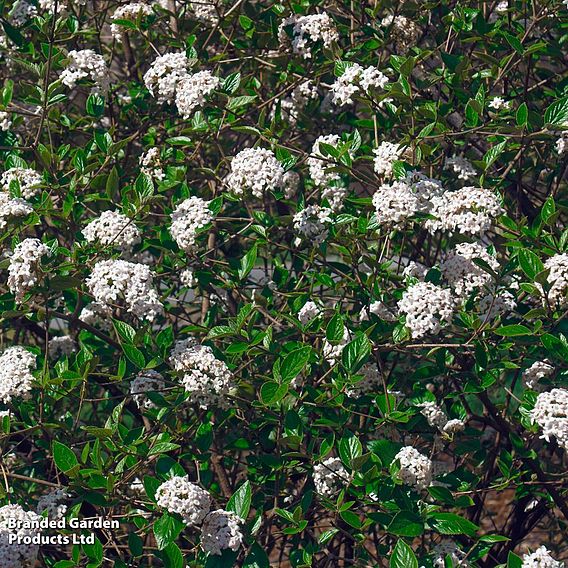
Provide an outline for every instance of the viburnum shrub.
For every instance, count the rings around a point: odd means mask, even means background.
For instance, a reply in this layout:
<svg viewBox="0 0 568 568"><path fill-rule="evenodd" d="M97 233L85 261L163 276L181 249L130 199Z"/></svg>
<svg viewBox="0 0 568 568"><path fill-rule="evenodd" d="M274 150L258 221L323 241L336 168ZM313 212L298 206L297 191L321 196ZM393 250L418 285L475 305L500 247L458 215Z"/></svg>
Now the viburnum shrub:
<svg viewBox="0 0 568 568"><path fill-rule="evenodd" d="M0 353L0 567L222 567L561 568L567 559L568 467L568 247L566 178L568 147L567 5L556 0L390 2L341 0L135 1L16 0L1 3L0 178L0 299L2 342Z"/></svg>

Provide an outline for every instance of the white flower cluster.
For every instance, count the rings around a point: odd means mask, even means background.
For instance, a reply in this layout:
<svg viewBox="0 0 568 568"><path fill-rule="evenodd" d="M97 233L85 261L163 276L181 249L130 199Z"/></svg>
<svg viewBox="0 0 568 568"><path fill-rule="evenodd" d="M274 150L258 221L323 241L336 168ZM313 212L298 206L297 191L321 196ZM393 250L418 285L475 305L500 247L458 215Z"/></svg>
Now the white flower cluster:
<svg viewBox="0 0 568 568"><path fill-rule="evenodd" d="M407 281L414 279L422 281L424 280L429 270L426 266L420 263L414 261L410 261L405 267L402 274Z"/></svg>
<svg viewBox="0 0 568 568"><path fill-rule="evenodd" d="M426 418L429 425L437 429L442 433L448 435L452 435L457 432L465 430L465 421L458 419L449 420L447 416L441 408L435 402L427 401L416 405L421 408L420 413Z"/></svg>
<svg viewBox="0 0 568 568"><path fill-rule="evenodd" d="M562 135L556 140L555 144L555 148L558 154L561 156L567 152L568 152L568 133L562 133Z"/></svg>
<svg viewBox="0 0 568 568"><path fill-rule="evenodd" d="M493 219L504 213L499 197L492 190L481 188L465 187L456 191L448 192L432 199L433 206L432 214L436 219L426 221L426 227L432 232L440 229L463 234L480 235L486 232L491 226Z"/></svg>
<svg viewBox="0 0 568 568"><path fill-rule="evenodd" d="M240 530L240 526L243 521L240 517L233 512L219 509L209 513L205 518L201 530L200 546L206 552L215 555L221 555L223 550L231 549L229 550L237 551L241 545L244 537Z"/></svg>
<svg viewBox="0 0 568 568"><path fill-rule="evenodd" d="M118 248L124 252L128 252L132 250L134 246L141 242L141 234L139 229L130 218L117 211L106 210L99 217L93 220L81 231L85 239L90 243L98 242L104 246L112 246Z"/></svg>
<svg viewBox="0 0 568 568"><path fill-rule="evenodd" d="M39 545L35 544L24 544L23 538L32 538L37 535L37 529L23 528L41 520L40 517L35 513L31 511L25 511L19 504L11 504L0 507L0 566L8 568L32 568L36 565L36 561L39 549ZM16 540L11 540L9 535L16 535ZM9 528L11 523L16 524L16 528Z"/></svg>
<svg viewBox="0 0 568 568"><path fill-rule="evenodd" d="M64 356L68 356L67 357L76 352L77 348L74 339L69 335L63 335L50 338L48 346L49 357L54 358L58 358Z"/></svg>
<svg viewBox="0 0 568 568"><path fill-rule="evenodd" d="M313 474L313 479L316 492L324 497L331 498L338 494L349 482L350 476L339 458L335 457L329 457L321 463L314 465Z"/></svg>
<svg viewBox="0 0 568 568"><path fill-rule="evenodd" d="M175 96L177 87L180 81L186 78L189 74L188 70L191 63L185 53L167 53L156 58L149 69L144 76L144 81L145 85L151 94L160 102L168 102L173 100Z"/></svg>
<svg viewBox="0 0 568 568"><path fill-rule="evenodd" d="M368 94L384 89L385 85L389 82L387 77L375 67L371 66L365 68L358 64L354 63L345 69L344 73L339 77L335 81L331 88L333 102L338 105L342 106L354 103L353 96L357 95L362 91Z"/></svg>
<svg viewBox="0 0 568 568"><path fill-rule="evenodd" d="M373 301L369 307L363 306L360 311L359 320L360 322L369 320L371 314L375 315L381 320L389 322L396 321L396 316L384 302L380 301Z"/></svg>
<svg viewBox="0 0 568 568"><path fill-rule="evenodd" d="M34 378L31 371L36 368L36 356L20 346L12 346L5 350L0 357L0 400L4 403L9 403L13 397L21 397L26 398L31 389Z"/></svg>
<svg viewBox="0 0 568 568"><path fill-rule="evenodd" d="M153 178L159 181L164 180L165 175L161 161L160 153L160 149L156 147L153 147L148 149L145 153L141 155L139 159L140 171Z"/></svg>
<svg viewBox="0 0 568 568"><path fill-rule="evenodd" d="M7 192L10 190L10 186L13 181L17 181L19 185L20 191L22 196L27 199L34 197L41 191L42 176L34 170L30 168L14 167L3 173L0 179L0 183L4 191Z"/></svg>
<svg viewBox="0 0 568 568"><path fill-rule="evenodd" d="M326 361L332 366L336 364L341 357L344 348L351 340L351 335L348 329L345 327L342 339L338 342L332 343L326 338L324 338L323 343L323 356Z"/></svg>
<svg viewBox="0 0 568 568"><path fill-rule="evenodd" d="M551 437L555 438L559 446L568 450L568 390L556 388L550 391L539 394L534 407L531 413L531 420L542 428L542 438L549 442Z"/></svg>
<svg viewBox="0 0 568 568"><path fill-rule="evenodd" d="M149 392L161 392L165 387L164 377L156 371L151 369L140 371L130 385L130 393L138 407L147 409L151 408L155 408L155 404L145 394Z"/></svg>
<svg viewBox="0 0 568 568"><path fill-rule="evenodd" d="M389 29L389 35L394 41L397 48L400 52L405 52L410 48L414 46L420 33L420 29L415 22L403 15L387 15L381 22L381 27Z"/></svg>
<svg viewBox="0 0 568 568"><path fill-rule="evenodd" d="M17 27L23 26L28 20L34 17L38 14L36 6L32 3L25 0L17 0L14 4L9 14L11 23Z"/></svg>
<svg viewBox="0 0 568 568"><path fill-rule="evenodd" d="M210 347L200 344L195 340L190 338L183 340L178 340L170 353L168 362L173 369L181 374L181 382L188 393L190 402L198 404L201 408L206 409L214 406L227 407L229 392L233 385L233 377L231 372L224 362L216 358Z"/></svg>
<svg viewBox="0 0 568 568"><path fill-rule="evenodd" d="M267 190L283 189L285 184L285 170L272 151L264 148L246 148L238 153L231 161L231 170L225 180L230 192L237 196L242 196L249 192L255 197L261 198Z"/></svg>
<svg viewBox="0 0 568 568"><path fill-rule="evenodd" d="M79 320L89 325L98 326L102 329L109 330L111 329L110 319L112 310L106 305L96 302L92 302L83 308L79 316Z"/></svg>
<svg viewBox="0 0 568 568"><path fill-rule="evenodd" d="M12 126L11 113L4 111L0 111L0 130L5 131L9 131Z"/></svg>
<svg viewBox="0 0 568 568"><path fill-rule="evenodd" d="M283 99L276 99L275 104L271 111L271 118L275 118L277 105L279 102L280 106L282 119L292 125L296 124L301 111L307 106L310 101L318 97L317 87L313 84L311 80L307 80L302 82L294 88L290 96Z"/></svg>
<svg viewBox="0 0 568 568"><path fill-rule="evenodd" d="M362 375L362 379L355 383L345 391L348 396L354 398L358 398L370 394L375 393L379 390L383 391L381 375L375 363L366 363L356 374Z"/></svg>
<svg viewBox="0 0 568 568"><path fill-rule="evenodd" d="M298 232L303 238L312 242L315 244L319 244L327 238L328 230L326 225L332 222L332 209L315 205L310 205L305 208L294 215L293 220L294 230Z"/></svg>
<svg viewBox="0 0 568 568"><path fill-rule="evenodd" d="M65 1L58 0L56 5L56 0L39 0L39 6L42 11L46 12L55 13L55 9L57 5L57 13L61 15L67 12L67 5ZM86 1L85 0L81 0L76 3L81 5L85 5Z"/></svg>
<svg viewBox="0 0 568 568"><path fill-rule="evenodd" d="M188 6L196 20L208 25L215 25L219 22L219 17L215 5L212 3L208 3L204 0L200 1L190 2L189 1Z"/></svg>
<svg viewBox="0 0 568 568"><path fill-rule="evenodd" d="M521 568L565 568L565 563L555 560L550 554L547 548L543 545L538 548L535 552L526 554L523 557Z"/></svg>
<svg viewBox="0 0 568 568"><path fill-rule="evenodd" d="M197 281L195 277L194 272L189 268L185 268L180 274L180 283L184 286L191 288L197 285Z"/></svg>
<svg viewBox="0 0 568 568"><path fill-rule="evenodd" d="M320 315L322 312L321 308L313 301L307 301L298 312L297 316L301 323L305 325Z"/></svg>
<svg viewBox="0 0 568 568"><path fill-rule="evenodd" d="M320 40L325 48L330 48L333 42L338 40L339 36L333 20L325 13L320 14L308 15L300 15L294 14L284 19L280 24L278 30L278 38L283 49L287 49L290 44L290 40L285 28L291 27L292 38L291 43L292 52L298 54L303 58L308 59L312 57L312 45Z"/></svg>
<svg viewBox="0 0 568 568"><path fill-rule="evenodd" d="M203 70L183 78L178 82L176 92L176 105L179 113L185 119L189 118L196 108L203 106L206 101L206 97L219 87L220 83L219 77L215 76L208 70Z"/></svg>
<svg viewBox="0 0 568 568"><path fill-rule="evenodd" d="M64 85L71 89L75 87L80 80L87 79L91 80L95 84L92 88L92 93L99 93L104 95L108 90L110 82L109 75L109 71L102 55L98 54L90 48L83 50L72 50L68 53L69 65L61 72L60 79Z"/></svg>
<svg viewBox="0 0 568 568"><path fill-rule="evenodd" d="M455 301L450 291L442 288L432 283L422 282L417 282L406 290L398 304L400 312L406 315L406 325L409 329L413 339L420 338L429 333L437 334L445 324L450 323L455 306Z"/></svg>
<svg viewBox="0 0 568 568"><path fill-rule="evenodd" d="M44 511L47 511L47 517L52 520L58 520L64 518L68 508L67 503L71 495L63 489L58 488L40 497L36 510L37 514L41 516Z"/></svg>
<svg viewBox="0 0 568 568"><path fill-rule="evenodd" d="M552 256L544 262L544 268L549 271L546 281L550 284L550 288L548 292L548 300L552 306L564 306L568 304L568 299L565 294L568 290L568 254L564 253Z"/></svg>
<svg viewBox="0 0 568 568"><path fill-rule="evenodd" d="M489 292L480 299L478 303L478 307L480 318L487 321L493 319L498 316L514 311L517 305L515 298L509 291L501 289L501 290Z"/></svg>
<svg viewBox="0 0 568 568"><path fill-rule="evenodd" d="M444 168L454 172L459 179L467 181L477 176L477 173L472 163L465 157L454 155L455 156L445 158Z"/></svg>
<svg viewBox="0 0 568 568"><path fill-rule="evenodd" d="M511 106L511 101L506 101L502 97L496 96L498 97L494 97L488 104L488 107L494 109L492 110L498 111L502 109L504 110L508 110Z"/></svg>
<svg viewBox="0 0 568 568"><path fill-rule="evenodd" d="M8 286L11 292L14 293L16 302L20 303L26 293L38 283L40 279L40 262L42 257L50 252L50 249L38 239L34 238L28 238L17 244L11 256L8 271Z"/></svg>
<svg viewBox="0 0 568 568"><path fill-rule="evenodd" d="M119 24L114 22L121 20L137 22L139 18L147 17L153 13L152 7L144 2L133 2L119 6L112 15L111 33L115 40L121 43L122 37L122 33L128 30L130 28L124 28Z"/></svg>
<svg viewBox="0 0 568 568"><path fill-rule="evenodd" d="M414 487L419 490L425 489L431 485L432 481L432 461L417 450L411 446L405 446L396 455L394 461L398 460L400 464L400 469L398 473L399 479L405 484Z"/></svg>
<svg viewBox="0 0 568 568"><path fill-rule="evenodd" d="M0 192L0 229L4 229L8 223L8 220L13 217L23 217L28 215L33 212L33 209L29 203L20 198L12 198L8 192Z"/></svg>
<svg viewBox="0 0 568 568"><path fill-rule="evenodd" d="M209 202L198 197L192 196L178 204L171 215L172 222L170 228L170 233L180 248L188 253L194 248L198 232L202 228L212 221L213 216L209 207Z"/></svg>
<svg viewBox="0 0 568 568"><path fill-rule="evenodd" d="M443 192L441 184L436 180L428 178L422 174L415 172L406 176L404 180L382 185L373 196L372 201L376 211L377 222L381 224L391 223L397 225L418 213L425 213L429 211L432 200Z"/></svg>
<svg viewBox="0 0 568 568"><path fill-rule="evenodd" d="M461 243L448 253L440 265L440 269L444 277L457 295L462 298L466 298L475 290L481 290L490 284L493 278L491 274L473 262L477 259L481 260L488 264L493 271L499 271L499 263L480 243Z"/></svg>
<svg viewBox="0 0 568 568"><path fill-rule="evenodd" d="M374 170L379 176L390 177L392 174L392 170L394 162L400 160L404 150L404 148L398 144L385 141L372 151L375 155L374 162Z"/></svg>
<svg viewBox="0 0 568 568"><path fill-rule="evenodd" d="M522 377L525 387L534 390L539 390L539 381L543 378L548 377L554 373L555 368L546 361L535 361L531 366L522 373Z"/></svg>
<svg viewBox="0 0 568 568"><path fill-rule="evenodd" d="M210 511L211 505L211 496L206 490L191 482L188 476L173 476L158 487L155 495L158 506L172 513L179 514L183 519L186 525L193 526L200 525Z"/></svg>
<svg viewBox="0 0 568 568"><path fill-rule="evenodd" d="M466 558L466 553L463 551L452 541L446 539L433 547L432 551L433 557L433 564L434 568L445 568L447 565L445 560L448 555L451 559L453 568L469 568L470 565Z"/></svg>
<svg viewBox="0 0 568 568"><path fill-rule="evenodd" d="M153 285L153 274L148 266L123 260L104 260L96 263L91 274L86 281L89 290L97 302L110 307L115 304L124 304L128 311L140 319L146 319L152 321L159 314L163 313L163 306Z"/></svg>

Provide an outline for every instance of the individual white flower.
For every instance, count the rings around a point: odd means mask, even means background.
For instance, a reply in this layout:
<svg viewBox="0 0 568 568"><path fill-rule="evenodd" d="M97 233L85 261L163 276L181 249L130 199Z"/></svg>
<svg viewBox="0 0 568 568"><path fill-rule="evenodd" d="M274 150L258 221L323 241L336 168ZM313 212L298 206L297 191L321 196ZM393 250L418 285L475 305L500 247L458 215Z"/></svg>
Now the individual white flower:
<svg viewBox="0 0 568 568"><path fill-rule="evenodd" d="M32 539L38 535L38 529L26 528L40 521L40 517L32 511L25 511L19 504L11 504L0 507L0 557L1 565L7 568L33 568L36 564L37 557L39 550L39 545L35 544L25 544L25 540ZM16 526L16 528L10 528L11 524ZM13 535L13 541L9 535Z"/></svg>
<svg viewBox="0 0 568 568"><path fill-rule="evenodd" d="M568 152L568 133L562 133L562 135L556 140L555 144L555 148L558 154L561 156Z"/></svg>
<svg viewBox="0 0 568 568"><path fill-rule="evenodd" d="M180 79L177 84L175 102L179 113L185 119L189 118L197 108L202 107L211 93L220 86L220 78L214 75L209 70L204 70Z"/></svg>
<svg viewBox="0 0 568 568"><path fill-rule="evenodd" d="M494 23L498 20L501 15L506 14L509 6L509 0L503 0L497 3L497 4L489 16L489 22Z"/></svg>
<svg viewBox="0 0 568 568"><path fill-rule="evenodd" d="M380 301L373 301L369 307L363 306L360 311L359 322L366 321L370 319L370 314L374 315L380 319L389 322L396 321L396 316L384 302Z"/></svg>
<svg viewBox="0 0 568 568"><path fill-rule="evenodd" d="M117 211L106 210L99 217L93 220L81 231L87 242L91 243L98 242L104 246L112 246L120 249L124 252L131 251L135 245L141 242L141 234L139 229L134 223L132 219Z"/></svg>
<svg viewBox="0 0 568 568"><path fill-rule="evenodd" d="M50 338L48 346L49 357L54 358L64 357L67 356L67 357L76 352L77 348L76 344L73 338L69 335L63 335Z"/></svg>
<svg viewBox="0 0 568 568"><path fill-rule="evenodd" d="M482 235L490 228L494 219L505 212L501 205L499 196L489 189L469 187L465 187L455 191L448 191L439 196L435 196L432 200L433 207L431 213L435 219L426 221L426 228L432 232L439 230L445 230L462 234L475 235Z"/></svg>
<svg viewBox="0 0 568 568"><path fill-rule="evenodd" d="M32 3L25 0L17 0L13 5L12 9L9 13L10 19L11 24L17 27L23 26L27 22L38 14L37 7Z"/></svg>
<svg viewBox="0 0 568 568"><path fill-rule="evenodd" d="M27 398L31 389L34 378L32 372L36 366L36 356L20 346L12 346L5 350L0 357L0 401L7 403L11 402L12 398L17 397Z"/></svg>
<svg viewBox="0 0 568 568"><path fill-rule="evenodd" d="M163 307L153 283L153 276L149 267L143 264L130 262L123 260L104 260L96 263L90 275L86 281L87 286L97 302L107 306L118 304L124 305L128 311L140 319L146 319L152 321L159 314L163 313Z"/></svg>
<svg viewBox="0 0 568 568"><path fill-rule="evenodd" d="M110 82L109 71L105 62L103 56L90 49L83 50L73 50L69 51L68 56L69 63L65 69L61 72L60 79L63 84L71 89L75 87L80 80L88 79L94 83L91 92L96 93L105 94L108 90Z"/></svg>
<svg viewBox="0 0 568 568"><path fill-rule="evenodd" d="M336 364L341 357L344 348L351 340L351 335L348 329L344 328L342 339L338 342L331 343L327 338L324 338L322 348L323 346L323 356L326 361L332 366Z"/></svg>
<svg viewBox="0 0 568 568"><path fill-rule="evenodd" d="M5 131L9 131L12 126L11 113L4 111L0 111L0 130Z"/></svg>
<svg viewBox="0 0 568 568"><path fill-rule="evenodd" d="M240 526L244 520L233 512L219 509L209 513L205 518L201 530L201 534L200 545L204 552L216 555L221 555L223 551L229 549L234 551L238 550L242 543L244 537L240 530Z"/></svg>
<svg viewBox="0 0 568 568"><path fill-rule="evenodd" d="M488 103L488 107L493 109L496 111L498 111L502 109L507 110L509 109L511 105L511 101L506 101L501 97L497 96L499 97L495 97Z"/></svg>
<svg viewBox="0 0 568 568"><path fill-rule="evenodd" d="M559 446L568 450L568 390L556 388L548 392L539 393L534 407L530 414L532 422L538 424L542 430L542 438L549 442L551 438L555 438Z"/></svg>
<svg viewBox="0 0 568 568"><path fill-rule="evenodd" d="M234 379L232 373L224 362L216 358L211 348L200 344L192 338L179 340L175 343L168 359L169 364L180 376L181 383L189 394L189 401L198 405L204 409L217 406L227 408L229 404L228 396L234 384Z"/></svg>
<svg viewBox="0 0 568 568"><path fill-rule="evenodd" d="M283 189L285 170L272 151L264 148L246 148L238 153L231 161L231 170L225 180L230 192L237 196L242 196L250 192L254 197L261 198L267 190Z"/></svg>
<svg viewBox="0 0 568 568"><path fill-rule="evenodd" d="M150 398L145 394L149 392L159 392L165 390L165 383L162 375L156 371L151 369L139 372L135 379L130 383L130 393L138 407L147 409L156 407Z"/></svg>
<svg viewBox="0 0 568 568"><path fill-rule="evenodd" d="M68 508L67 503L71 495L63 489L57 488L39 498L36 510L37 514L41 516L44 511L47 511L47 517L51 520L59 520L65 517Z"/></svg>
<svg viewBox="0 0 568 568"><path fill-rule="evenodd" d="M467 181L477 177L477 173L472 163L465 157L454 155L455 156L445 158L444 169L452 171L456 174L459 179Z"/></svg>
<svg viewBox="0 0 568 568"><path fill-rule="evenodd" d="M440 406L436 403L431 401L427 401L418 404L421 414L426 418L429 425L437 429L442 433L450 436L465 429L465 421L458 419L453 419L449 420L447 416Z"/></svg>
<svg viewBox="0 0 568 568"><path fill-rule="evenodd" d="M67 5L65 1L59 0L51 0L39 0L38 4L41 10L45 12L54 13L57 7L57 14L60 15L67 13ZM85 4L84 0L77 3L80 4Z"/></svg>
<svg viewBox="0 0 568 568"><path fill-rule="evenodd" d="M3 173L0 179L0 183L5 192L9 192L11 183L15 181L18 183L22 196L27 199L34 197L41 191L41 186L43 182L42 177L39 173L32 169L19 167L13 167Z"/></svg>
<svg viewBox="0 0 568 568"><path fill-rule="evenodd" d="M9 220L14 217L25 217L33 212L32 206L26 201L20 198L12 198L8 192L0 192L0 229L4 229L8 223Z"/></svg>
<svg viewBox="0 0 568 568"><path fill-rule="evenodd" d="M332 209L315 205L309 205L302 210L296 213L293 218L293 222L294 230L298 232L303 238L316 244L320 244L327 238L328 232L327 225L332 222Z"/></svg>
<svg viewBox="0 0 568 568"><path fill-rule="evenodd" d="M8 286L10 290L15 296L16 303L20 303L23 299L24 295L32 288L38 284L41 278L40 267L40 263L42 256L50 253L50 249L38 239L34 238L28 238L17 244L11 256L8 271Z"/></svg>
<svg viewBox="0 0 568 568"><path fill-rule="evenodd" d="M149 69L144 76L144 82L146 87L155 98L160 102L172 101L175 96L177 87L180 81L189 75L190 62L185 53L167 53L156 58Z"/></svg>
<svg viewBox="0 0 568 568"><path fill-rule="evenodd" d="M131 2L120 6L116 9L111 18L111 33L114 39L121 43L122 39L122 34L128 31L130 28L126 28L115 22L122 20L135 22L148 16L153 13L152 7L144 2Z"/></svg>
<svg viewBox="0 0 568 568"><path fill-rule="evenodd" d="M457 545L452 541L445 539L443 541L433 547L432 551L434 568L446 568L446 557L450 556L453 568L469 568L470 565L466 558L466 553L457 547Z"/></svg>
<svg viewBox="0 0 568 568"><path fill-rule="evenodd" d="M388 30L390 38L392 38L399 52L404 53L416 44L420 29L415 22L403 15L400 14L395 16L391 15L387 15L381 22L381 27Z"/></svg>
<svg viewBox="0 0 568 568"><path fill-rule="evenodd" d="M170 233L180 248L187 252L191 251L195 245L199 230L212 221L213 216L209 206L210 201L204 200L198 197L193 196L177 204L171 216L172 222L170 228Z"/></svg>
<svg viewBox="0 0 568 568"><path fill-rule="evenodd" d="M321 42L325 48L330 48L333 42L338 40L339 36L335 24L328 14L322 13L323 14L303 15L294 14L284 19L280 24L278 30L278 38L282 49L286 50L290 45L293 52L306 59L312 58L312 47L317 42ZM290 27L292 37L291 42L286 29Z"/></svg>
<svg viewBox="0 0 568 568"><path fill-rule="evenodd" d="M451 291L427 282L419 282L407 288L397 306L401 313L406 315L406 325L409 329L413 339L420 338L428 334L437 334L446 325L450 323L455 307L455 301L452 296Z"/></svg>
<svg viewBox="0 0 568 568"><path fill-rule="evenodd" d="M453 289L457 296L464 298L468 296L475 290L481 290L489 285L493 279L492 275L478 265L474 263L474 260L481 260L488 264L491 269L496 272L499 270L499 262L483 246L478 243L461 243L456 245L454 249L449 252L441 263L440 268L442 275Z"/></svg>
<svg viewBox="0 0 568 568"><path fill-rule="evenodd" d="M392 176L392 169L395 162L401 159L404 148L398 144L385 141L372 151L375 155L374 162L374 170L379 176L383 176L387 178Z"/></svg>
<svg viewBox="0 0 568 568"><path fill-rule="evenodd" d="M195 19L206 25L211 26L217 25L219 18L215 4L207 2L204 0L199 1L189 1L188 6Z"/></svg>
<svg viewBox="0 0 568 568"><path fill-rule="evenodd" d="M547 294L548 300L552 306L564 306L568 304L568 300L566 293L568 290L568 254L562 253L548 258L544 263L544 268L549 271L548 275L546 279L550 287ZM540 284L536 285L541 289L542 293L544 293Z"/></svg>
<svg viewBox="0 0 568 568"><path fill-rule="evenodd" d="M332 95L334 103L341 106L355 103L352 97L361 93L370 94L383 89L388 82L388 78L380 71L375 67L372 66L365 68L355 63L348 66L340 77L337 78L331 88Z"/></svg>
<svg viewBox="0 0 568 568"><path fill-rule="evenodd" d="M322 462L314 465L313 472L313 479L316 492L321 495L328 498L332 498L338 494L349 482L350 476L339 458L335 457L329 457Z"/></svg>
<svg viewBox="0 0 568 568"><path fill-rule="evenodd" d="M555 560L550 554L547 548L543 545L538 548L535 552L523 555L523 560L521 568L565 568L565 563Z"/></svg>
<svg viewBox="0 0 568 568"><path fill-rule="evenodd" d="M145 488L143 482L139 477L135 477L132 481L128 486L128 492L135 495L139 496L140 495L144 492Z"/></svg>
<svg viewBox="0 0 568 568"><path fill-rule="evenodd" d="M305 325L320 315L322 312L321 308L313 301L307 301L298 312L297 316L301 323Z"/></svg>
<svg viewBox="0 0 568 568"><path fill-rule="evenodd" d="M180 274L180 281L182 285L191 288L197 285L197 281L192 270L189 268L185 268Z"/></svg>
<svg viewBox="0 0 568 568"><path fill-rule="evenodd" d="M417 450L411 446L405 446L395 456L394 461L399 461L400 465L400 469L398 473L398 478L405 484L420 490L425 489L431 485L432 481L432 461Z"/></svg>
<svg viewBox="0 0 568 568"><path fill-rule="evenodd" d="M546 361L536 361L522 373L522 379L527 389L537 390L540 388L538 383L543 378L548 377L553 374L555 370L554 366L551 365Z"/></svg>
<svg viewBox="0 0 568 568"><path fill-rule="evenodd" d="M211 507L211 496L207 491L190 481L188 476L175 476L162 483L158 488L155 495L158 506L172 513L180 514L185 524L189 526L195 526L201 524L209 512Z"/></svg>

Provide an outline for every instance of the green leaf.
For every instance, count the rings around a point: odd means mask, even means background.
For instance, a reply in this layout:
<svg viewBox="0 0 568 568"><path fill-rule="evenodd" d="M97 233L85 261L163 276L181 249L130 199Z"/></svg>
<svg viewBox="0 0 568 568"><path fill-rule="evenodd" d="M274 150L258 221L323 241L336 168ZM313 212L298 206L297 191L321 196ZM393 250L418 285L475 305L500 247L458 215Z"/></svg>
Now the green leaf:
<svg viewBox="0 0 568 568"><path fill-rule="evenodd" d="M113 325L117 334L121 339L127 343L133 343L136 332L133 327L126 323L119 320L113 319Z"/></svg>
<svg viewBox="0 0 568 568"><path fill-rule="evenodd" d="M350 468L353 468L353 460L354 460L362 455L362 445L358 438L353 433L348 431L340 440L338 446L339 455L344 464Z"/></svg>
<svg viewBox="0 0 568 568"><path fill-rule="evenodd" d="M311 352L311 347L307 346L295 350L286 355L280 366L280 373L283 381L288 382L295 378L303 369L306 365L309 359Z"/></svg>
<svg viewBox="0 0 568 568"><path fill-rule="evenodd" d="M142 370L146 365L144 356L142 352L137 348L131 344L123 343L122 348L127 358L136 366Z"/></svg>
<svg viewBox="0 0 568 568"><path fill-rule="evenodd" d="M474 536L479 528L479 527L470 521L453 513L434 513L429 520L432 528L442 534L452 535L457 534L465 534L469 536Z"/></svg>
<svg viewBox="0 0 568 568"><path fill-rule="evenodd" d="M521 558L512 552L509 552L507 560L507 564L506 567L509 568L522 568L523 562Z"/></svg>
<svg viewBox="0 0 568 568"><path fill-rule="evenodd" d="M243 258L238 272L239 279L242 280L248 275L254 266L257 258L257 247L256 245L251 248Z"/></svg>
<svg viewBox="0 0 568 568"><path fill-rule="evenodd" d="M412 549L402 540L398 540L389 561L389 568L418 568L418 561Z"/></svg>
<svg viewBox="0 0 568 568"><path fill-rule="evenodd" d="M326 328L326 337L328 341L335 342L339 342L343 338L344 332L344 325L342 316L338 313L336 313L329 322Z"/></svg>
<svg viewBox="0 0 568 568"><path fill-rule="evenodd" d="M501 326L495 330L495 334L508 337L521 336L528 335L532 335L532 331L525 326L520 324L513 324L511 325Z"/></svg>
<svg viewBox="0 0 568 568"><path fill-rule="evenodd" d="M139 535L134 532L130 532L128 536L128 545L131 552L134 557L141 556L144 549L143 542Z"/></svg>
<svg viewBox="0 0 568 568"><path fill-rule="evenodd" d="M542 262L536 254L529 249L523 248L518 251L518 258L520 266L523 271L531 280L535 279L536 275L545 270Z"/></svg>
<svg viewBox="0 0 568 568"><path fill-rule="evenodd" d="M165 568L184 568L185 565L183 555L180 549L176 544L172 542L163 550L162 554L162 558Z"/></svg>
<svg viewBox="0 0 568 568"><path fill-rule="evenodd" d="M243 520L247 519L251 504L252 494L250 483L247 479L237 490L228 501L226 509L235 513Z"/></svg>
<svg viewBox="0 0 568 568"><path fill-rule="evenodd" d="M422 535L424 532L424 525L422 519L416 514L409 511L401 511L395 515L387 529L388 532L397 536L416 537Z"/></svg>
<svg viewBox="0 0 568 568"><path fill-rule="evenodd" d="M270 568L269 559L266 552L257 544L259 543L254 543L251 548L250 552L243 562L242 568Z"/></svg>
<svg viewBox="0 0 568 568"><path fill-rule="evenodd" d="M264 405L270 405L275 404L278 402L285 396L288 390L288 384L281 384L273 381L269 381L264 383L261 387L260 392L260 399Z"/></svg>
<svg viewBox="0 0 568 568"><path fill-rule="evenodd" d="M156 540L157 545L159 550L163 550L176 539L185 526L181 521L166 512L154 524L153 530Z"/></svg>
<svg viewBox="0 0 568 568"><path fill-rule="evenodd" d="M57 441L54 441L52 449L54 461L56 465L61 471L65 473L69 472L79 464L77 457L71 449L65 445Z"/></svg>
<svg viewBox="0 0 568 568"><path fill-rule="evenodd" d="M357 372L365 362L371 352L371 345L368 338L365 334L361 334L345 346L342 352L342 362L345 368L351 373Z"/></svg>
<svg viewBox="0 0 568 568"><path fill-rule="evenodd" d="M100 95L96 94L92 94L88 96L86 103L86 111L88 115L98 118L101 117L104 112L104 99Z"/></svg>
<svg viewBox="0 0 568 568"><path fill-rule="evenodd" d="M516 114L516 122L518 126L526 126L528 121L528 109L527 104L523 102L518 108Z"/></svg>
<svg viewBox="0 0 568 568"><path fill-rule="evenodd" d="M150 197L154 194L154 184L152 178L145 172L140 173L135 182L135 188L136 192L141 200L142 201Z"/></svg>
<svg viewBox="0 0 568 568"><path fill-rule="evenodd" d="M568 97L565 97L556 101L549 106L545 112L544 119L546 124L562 127L568 127Z"/></svg>
<svg viewBox="0 0 568 568"><path fill-rule="evenodd" d="M485 165L485 169L487 169L496 161L500 154L504 151L506 144L506 139L494 146L488 150L483 159Z"/></svg>
<svg viewBox="0 0 568 568"><path fill-rule="evenodd" d="M236 72L229 75L225 78L222 84L222 90L232 95L238 89L241 80L241 76L240 72Z"/></svg>

